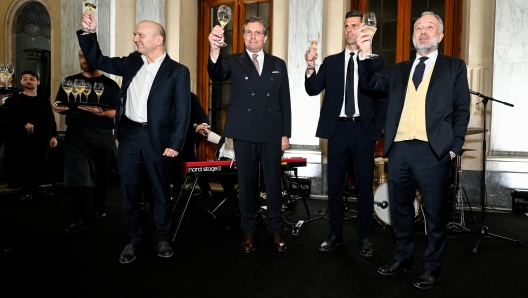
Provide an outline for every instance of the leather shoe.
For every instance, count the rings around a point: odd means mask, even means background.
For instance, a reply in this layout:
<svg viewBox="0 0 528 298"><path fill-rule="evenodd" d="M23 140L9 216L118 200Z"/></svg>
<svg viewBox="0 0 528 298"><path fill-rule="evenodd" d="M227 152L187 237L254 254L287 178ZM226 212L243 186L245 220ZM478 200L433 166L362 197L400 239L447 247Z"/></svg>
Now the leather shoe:
<svg viewBox="0 0 528 298"><path fill-rule="evenodd" d="M272 246L274 250L278 252L282 252L286 250L286 245L284 241L280 232L277 232L272 235Z"/></svg>
<svg viewBox="0 0 528 298"><path fill-rule="evenodd" d="M173 253L173 251L168 241L162 241L158 243L156 248L158 252L158 256L162 258L167 258L172 257Z"/></svg>
<svg viewBox="0 0 528 298"><path fill-rule="evenodd" d="M369 238L363 238L359 240L360 251L360 255L364 257L371 257L373 254L373 248Z"/></svg>
<svg viewBox="0 0 528 298"><path fill-rule="evenodd" d="M404 262L402 262L394 261L390 263L380 267L377 272L383 275L393 275L398 273L402 271L407 272L412 271L414 266L412 261Z"/></svg>
<svg viewBox="0 0 528 298"><path fill-rule="evenodd" d="M339 238L333 235L330 235L327 239L327 240L322 243L319 248L319 251L323 251L324 252L333 250L335 246L344 244L343 243L343 240L340 236Z"/></svg>
<svg viewBox="0 0 528 298"><path fill-rule="evenodd" d="M107 219L107 213L103 211L99 211L94 213L94 220L96 221L100 221L106 219Z"/></svg>
<svg viewBox="0 0 528 298"><path fill-rule="evenodd" d="M91 226L91 224L87 221L83 219L75 222L66 228L62 230L62 233L67 234L72 234L77 233L90 228Z"/></svg>
<svg viewBox="0 0 528 298"><path fill-rule="evenodd" d="M433 287L435 283L439 278L439 272L435 272L428 270L423 270L421 274L417 279L413 281L413 285L418 288L423 289L428 289Z"/></svg>
<svg viewBox="0 0 528 298"><path fill-rule="evenodd" d="M254 251L254 234L250 233L244 235L242 242L240 246L240 250L245 253L249 253L253 251Z"/></svg>
<svg viewBox="0 0 528 298"><path fill-rule="evenodd" d="M133 246L133 244L127 244L120 256L119 262L122 264L127 264L132 262L136 260L136 255L137 251L136 250Z"/></svg>

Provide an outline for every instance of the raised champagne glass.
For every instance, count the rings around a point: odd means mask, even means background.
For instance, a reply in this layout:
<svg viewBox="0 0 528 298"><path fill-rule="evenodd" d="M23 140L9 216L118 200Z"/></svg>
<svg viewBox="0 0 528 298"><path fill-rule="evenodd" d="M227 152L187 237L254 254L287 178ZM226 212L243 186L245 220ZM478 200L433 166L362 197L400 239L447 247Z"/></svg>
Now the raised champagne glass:
<svg viewBox="0 0 528 298"><path fill-rule="evenodd" d="M218 20L223 30L225 26L230 20L231 18L231 11L230 7L225 5L221 5L218 10L217 15ZM224 41L220 40L216 40L215 42L217 43L219 47L226 47L227 45Z"/></svg>
<svg viewBox="0 0 528 298"><path fill-rule="evenodd" d="M99 105L100 101L100 97L104 91L104 84L100 82L95 82L97 83L94 83L93 89L97 96L97 102Z"/></svg>
<svg viewBox="0 0 528 298"><path fill-rule="evenodd" d="M308 33L308 39L310 47L311 48L317 50L318 48L319 37L319 33L317 32L312 32ZM314 68L316 65L315 60L313 65L309 65L310 68Z"/></svg>
<svg viewBox="0 0 528 298"><path fill-rule="evenodd" d="M85 87L83 91L84 95L85 95L85 100L86 98L85 102L88 103L88 97L92 90L92 86L89 82L85 82Z"/></svg>
<svg viewBox="0 0 528 298"><path fill-rule="evenodd" d="M364 30L369 36L371 42L371 46L370 53L364 57L368 59L373 59L378 57L378 55L372 53L372 42L374 34L376 30L376 17L374 12L371 11L366 13L363 16L363 22L366 26Z"/></svg>
<svg viewBox="0 0 528 298"><path fill-rule="evenodd" d="M5 87L4 86L3 84L0 84L0 88L6 88L7 88L7 80L5 74L6 68L6 64L4 62L0 62L0 81L3 77L5 80Z"/></svg>
<svg viewBox="0 0 528 298"><path fill-rule="evenodd" d="M77 93L78 94L80 94L79 102L81 102L82 98L82 94L84 90L85 86L85 84L84 80L80 79L75 79L74 82L74 87L76 91L76 94L74 92L75 97Z"/></svg>
<svg viewBox="0 0 528 298"><path fill-rule="evenodd" d="M90 13L90 14L94 12L96 9L98 4L98 0L82 0L83 6L86 12ZM88 28L80 28L86 33L95 33L95 30Z"/></svg>
<svg viewBox="0 0 528 298"><path fill-rule="evenodd" d="M66 92L67 96L67 102L69 102L69 96L71 92L72 94L73 82L70 80L66 80L62 83L62 87L65 92Z"/></svg>

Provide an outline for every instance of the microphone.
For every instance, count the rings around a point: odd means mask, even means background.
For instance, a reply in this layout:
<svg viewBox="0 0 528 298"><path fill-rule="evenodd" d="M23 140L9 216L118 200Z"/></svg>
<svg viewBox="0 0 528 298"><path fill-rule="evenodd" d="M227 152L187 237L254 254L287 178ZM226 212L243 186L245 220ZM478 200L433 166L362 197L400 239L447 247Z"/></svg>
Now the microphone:
<svg viewBox="0 0 528 298"><path fill-rule="evenodd" d="M481 94L470 89L469 92L472 94L479 96L481 96Z"/></svg>
<svg viewBox="0 0 528 298"><path fill-rule="evenodd" d="M379 202L375 201L374 200L374 204L382 208L382 209L386 209L388 206L388 202L386 201Z"/></svg>
<svg viewBox="0 0 528 298"><path fill-rule="evenodd" d="M208 134L205 130L201 130L201 133L205 136L209 135ZM198 126L195 122L193 125L193 128L196 128Z"/></svg>

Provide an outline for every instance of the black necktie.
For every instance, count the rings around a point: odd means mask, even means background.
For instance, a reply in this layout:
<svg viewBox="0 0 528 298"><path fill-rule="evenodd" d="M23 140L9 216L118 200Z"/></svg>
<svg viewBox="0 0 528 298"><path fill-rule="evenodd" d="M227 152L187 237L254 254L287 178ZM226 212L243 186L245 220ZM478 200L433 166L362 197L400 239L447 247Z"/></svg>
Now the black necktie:
<svg viewBox="0 0 528 298"><path fill-rule="evenodd" d="M412 80L416 90L422 81L425 68L425 64L424 62L429 58L427 57L422 57L418 59L420 60L415 69L413 75Z"/></svg>
<svg viewBox="0 0 528 298"><path fill-rule="evenodd" d="M351 52L347 67L346 83L345 94L345 114L349 117L353 117L355 113L354 92L354 66L353 57L355 53Z"/></svg>

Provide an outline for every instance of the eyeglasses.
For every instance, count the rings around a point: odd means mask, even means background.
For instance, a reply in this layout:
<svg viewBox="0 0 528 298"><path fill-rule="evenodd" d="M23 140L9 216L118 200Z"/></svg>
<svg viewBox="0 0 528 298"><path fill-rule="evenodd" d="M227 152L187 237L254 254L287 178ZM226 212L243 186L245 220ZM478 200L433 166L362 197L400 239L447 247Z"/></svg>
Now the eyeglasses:
<svg viewBox="0 0 528 298"><path fill-rule="evenodd" d="M256 31L246 30L245 29L244 34L250 35L255 34L256 36L260 36L264 34L264 33L260 31Z"/></svg>

